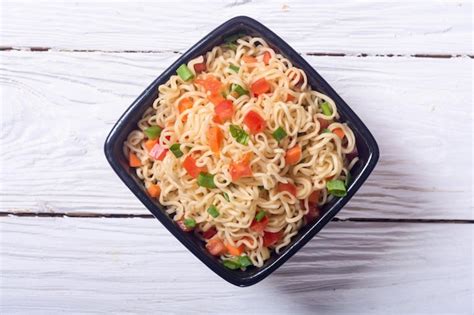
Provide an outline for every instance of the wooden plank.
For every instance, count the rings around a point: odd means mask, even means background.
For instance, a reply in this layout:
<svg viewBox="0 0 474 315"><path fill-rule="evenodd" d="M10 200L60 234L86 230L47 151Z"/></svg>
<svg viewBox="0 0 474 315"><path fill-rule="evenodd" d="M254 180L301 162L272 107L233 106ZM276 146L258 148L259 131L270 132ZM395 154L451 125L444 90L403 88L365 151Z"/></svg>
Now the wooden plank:
<svg viewBox="0 0 474 315"><path fill-rule="evenodd" d="M422 0L388 1L364 1L334 0L329 2L319 1L249 1L245 0L207 1L187 1L185 6L169 1L139 3L122 1L91 2L90 0L70 1L50 1L26 2L2 1L2 34L1 45L8 46L52 47L56 49L88 49L120 51L127 50L184 51L214 28L233 16L247 15L257 19L280 35L298 50L304 53L313 52L332 52L354 54L364 53L373 54L472 54L471 40L472 32L472 4L470 0L452 1L426 1Z"/></svg>
<svg viewBox="0 0 474 315"><path fill-rule="evenodd" d="M0 250L2 259L1 270L2 313L49 313L152 313L177 314L186 309L186 314L243 314L314 314L315 310L325 313L344 314L356 312L362 314L472 314L472 248L473 224L377 224L333 222L294 257L267 279L253 287L242 289L226 283L196 259L154 220L140 219L116 219L0 218L2 234Z"/></svg>
<svg viewBox="0 0 474 315"><path fill-rule="evenodd" d="M139 93L176 58L176 54L136 54L3 52L3 68L0 72L3 105L1 136L3 166L0 170L1 190L0 210L27 210L47 212L66 212L77 211L129 213L147 213L144 208L118 179L106 162L102 150L104 139L117 119ZM380 146L381 156L379 164L367 183L341 213L339 217L469 219L474 217L470 194L472 186L470 173L472 152L471 132L472 120L471 59L465 58L450 59L326 57L306 57L342 96L373 132Z"/></svg>

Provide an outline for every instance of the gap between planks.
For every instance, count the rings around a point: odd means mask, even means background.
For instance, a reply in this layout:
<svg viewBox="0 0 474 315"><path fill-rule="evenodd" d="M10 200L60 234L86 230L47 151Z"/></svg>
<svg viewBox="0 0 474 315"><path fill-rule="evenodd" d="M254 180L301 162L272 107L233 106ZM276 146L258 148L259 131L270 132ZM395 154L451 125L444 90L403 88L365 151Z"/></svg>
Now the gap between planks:
<svg viewBox="0 0 474 315"><path fill-rule="evenodd" d="M378 54L359 52L361 53L347 53L325 52L307 52L299 54L309 56L314 56L347 57L403 57L426 58L444 59L457 58L469 58L474 59L474 54L430 54L426 53L406 54L395 54L391 53L385 54ZM92 52L109 53L157 53L155 54L165 53L182 54L183 52L176 50L111 50L89 49L57 49L49 47L22 47L0 46L0 51L17 51L40 52L75 52L73 53L81 52L88 53Z"/></svg>
<svg viewBox="0 0 474 315"><path fill-rule="evenodd" d="M50 213L26 211L0 211L0 217L49 217L72 218L134 218L151 219L155 217L151 214L135 214L113 213L100 213L78 212L58 212ZM334 217L331 221L338 222L357 222L380 223L432 223L455 224L474 224L474 220L464 219L437 219L399 218L342 218Z"/></svg>

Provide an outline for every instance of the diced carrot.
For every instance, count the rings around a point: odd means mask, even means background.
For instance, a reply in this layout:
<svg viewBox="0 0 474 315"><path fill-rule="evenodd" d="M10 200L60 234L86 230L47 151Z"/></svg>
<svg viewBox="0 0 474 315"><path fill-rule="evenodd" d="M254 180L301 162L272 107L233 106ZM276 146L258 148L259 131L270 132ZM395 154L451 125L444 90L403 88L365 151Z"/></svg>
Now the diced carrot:
<svg viewBox="0 0 474 315"><path fill-rule="evenodd" d="M131 152L129 152L129 166L132 167L140 167L142 165L140 160L135 153Z"/></svg>
<svg viewBox="0 0 474 315"><path fill-rule="evenodd" d="M160 193L161 193L161 189L159 185L156 185L152 184L148 186L147 191L150 196L154 198L159 197Z"/></svg>
<svg viewBox="0 0 474 315"><path fill-rule="evenodd" d="M193 107L193 102L191 98L185 98L181 100L178 105L178 109L180 113L184 112L184 111ZM187 120L187 115L184 115L181 120L184 122L188 121Z"/></svg>
<svg viewBox="0 0 474 315"><path fill-rule="evenodd" d="M247 55L243 55L245 56L242 56L242 60L246 63L256 63L257 61L257 59L255 57Z"/></svg>
<svg viewBox="0 0 474 315"><path fill-rule="evenodd" d="M256 134L260 132L263 132L266 127L266 123L264 119L257 112L253 111L249 111L244 118L243 122L249 129L251 134Z"/></svg>
<svg viewBox="0 0 474 315"><path fill-rule="evenodd" d="M240 247L235 247L231 245L226 243L225 245L229 254L235 256L239 256L243 253L244 247L243 245L239 246Z"/></svg>
<svg viewBox="0 0 474 315"><path fill-rule="evenodd" d="M286 98L286 102L293 102L295 99L295 97L291 94L288 93Z"/></svg>
<svg viewBox="0 0 474 315"><path fill-rule="evenodd" d="M210 101L215 105L217 105L226 100L225 99L221 94L212 94L208 96L209 101Z"/></svg>
<svg viewBox="0 0 474 315"><path fill-rule="evenodd" d="M208 129L207 135L207 139L212 152L216 153L220 152L220 151L224 137L222 131L219 127L215 126L210 126Z"/></svg>
<svg viewBox="0 0 474 315"><path fill-rule="evenodd" d="M241 162L245 164L250 164L250 163L253 158L253 152L251 151L246 153L242 156Z"/></svg>
<svg viewBox="0 0 474 315"><path fill-rule="evenodd" d="M278 183L277 190L280 192L285 192L285 191L296 197L297 191L297 190L296 186L290 183Z"/></svg>
<svg viewBox="0 0 474 315"><path fill-rule="evenodd" d="M286 164L289 165L293 165L297 164L300 160L302 155L301 147L297 144L297 145L287 150L285 157Z"/></svg>
<svg viewBox="0 0 474 315"><path fill-rule="evenodd" d="M263 60L266 65L268 65L271 58L271 54L267 51L263 54Z"/></svg>
<svg viewBox="0 0 474 315"><path fill-rule="evenodd" d="M210 254L216 256L218 256L225 253L226 251L226 247L222 241L222 240L217 237L215 237L207 241L206 247Z"/></svg>
<svg viewBox="0 0 474 315"><path fill-rule="evenodd" d="M271 90L271 86L269 82L264 78L262 78L252 83L250 89L254 95L258 95L266 93L270 91Z"/></svg>
<svg viewBox="0 0 474 315"><path fill-rule="evenodd" d="M193 177L193 178L197 178L200 173L206 171L206 168L204 167L197 167L195 159L190 155L188 155L183 162L183 166L189 175Z"/></svg>
<svg viewBox="0 0 474 315"><path fill-rule="evenodd" d="M337 135L340 139L343 139L345 135L344 130L343 132L342 128L337 128L331 131L333 132L333 133Z"/></svg>
<svg viewBox="0 0 474 315"><path fill-rule="evenodd" d="M196 78L195 83L200 85L204 87L205 90L211 92L211 94L218 94L222 88L222 84L215 76L211 75L207 75L205 79L197 79Z"/></svg>
<svg viewBox="0 0 474 315"><path fill-rule="evenodd" d="M148 139L144 144L146 149L149 153L157 142L158 144L158 140L157 139L153 140L152 139Z"/></svg>

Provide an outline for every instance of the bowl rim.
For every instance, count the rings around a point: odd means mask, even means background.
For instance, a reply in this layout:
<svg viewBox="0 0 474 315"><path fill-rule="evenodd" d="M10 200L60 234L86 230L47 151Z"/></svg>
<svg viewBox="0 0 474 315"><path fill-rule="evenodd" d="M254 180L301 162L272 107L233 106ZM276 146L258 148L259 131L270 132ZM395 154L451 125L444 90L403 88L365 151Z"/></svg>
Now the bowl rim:
<svg viewBox="0 0 474 315"><path fill-rule="evenodd" d="M320 231L342 208L362 185L373 170L379 159L379 150L376 140L365 125L347 104L317 72L313 67L281 38L272 31L259 22L247 16L237 16L223 23L201 39L174 62L145 89L120 117L109 133L104 144L104 152L107 160L112 168L123 182L142 203L164 226L173 235L191 252L208 267L218 275L228 282L241 287L249 286L261 281L278 268L290 258ZM363 137L357 139L359 144L362 139L370 153L366 161L358 175L349 186L345 197L337 199L331 207L303 233L299 232L298 239L292 242L272 261L250 274L227 269L214 258L197 246L191 235L180 230L164 210L165 208L150 198L135 177L129 173L129 168L124 166L114 154L119 148L120 153L123 142L118 143L133 116L140 116L147 106L143 105L148 99L156 95L157 86L167 81L179 65L209 50L208 45L214 42L213 46L222 43L222 39L240 29L244 28L253 31L265 40L271 43L292 62L305 71L309 81L318 82L338 105L338 111L344 112L344 116L350 117L351 126L354 126ZM136 121L132 124L136 126Z"/></svg>

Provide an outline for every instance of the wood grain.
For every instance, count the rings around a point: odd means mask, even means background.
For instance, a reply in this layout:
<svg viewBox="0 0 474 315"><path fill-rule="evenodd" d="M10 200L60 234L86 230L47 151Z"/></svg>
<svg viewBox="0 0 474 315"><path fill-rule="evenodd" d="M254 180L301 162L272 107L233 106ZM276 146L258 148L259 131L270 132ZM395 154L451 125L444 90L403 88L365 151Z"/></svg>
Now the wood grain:
<svg viewBox="0 0 474 315"><path fill-rule="evenodd" d="M206 314L310 314L319 313L344 314L472 314L472 247L473 225L331 223L301 251L266 280L252 287L243 289L226 283L196 259L154 220L131 219L1 218L1 271L2 313L115 313Z"/></svg>
<svg viewBox="0 0 474 315"><path fill-rule="evenodd" d="M24 2L2 1L2 35L0 45L8 47L17 46L23 47L64 49L124 51L150 50L159 51L182 51L187 49L214 28L233 16L247 15L257 19L279 34L301 53L322 52L357 54L443 54L454 55L472 54L472 2L468 0L446 1L405 0L401 1L353 1L347 0L319 1L256 1L246 0L206 1L206 6L200 1L186 1L186 5L172 5L168 2L137 2L113 1L99 2L87 0L73 1L49 1Z"/></svg>
<svg viewBox="0 0 474 315"><path fill-rule="evenodd" d="M58 53L2 52L3 67L0 71L0 83L4 103L0 141L3 165L0 169L1 189L0 211L25 210L49 212L57 212L148 213L125 187L107 164L102 151L104 139L117 119L139 93L178 56L171 53L154 54ZM449 59L322 57L310 56L308 60L342 96L368 126L378 141L381 152L379 165L362 189L341 213L339 217L470 219L474 218L470 192L472 188L470 169L472 153L472 97L470 88L472 81L470 69L474 61L467 58Z"/></svg>

